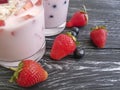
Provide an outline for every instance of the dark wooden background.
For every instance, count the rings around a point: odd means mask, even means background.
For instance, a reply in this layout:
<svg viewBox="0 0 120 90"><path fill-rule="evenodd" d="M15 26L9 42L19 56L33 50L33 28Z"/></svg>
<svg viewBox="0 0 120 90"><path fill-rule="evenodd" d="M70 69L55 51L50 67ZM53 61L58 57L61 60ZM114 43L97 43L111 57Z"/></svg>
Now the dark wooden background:
<svg viewBox="0 0 120 90"><path fill-rule="evenodd" d="M46 52L44 56L41 60L40 62L47 71L48 71L49 75L48 79L44 82L36 85L30 88L23 88L19 87L15 84L11 83L8 82L9 79L13 73L13 72L5 68L1 67L0 68L0 90L120 90L120 0L85 0L84 4L86 5L89 17L89 21L88 25L80 29L78 40L81 42L81 47L85 48L86 53L84 58L80 59L81 60L76 60L69 56L60 61L54 61L49 58L49 54L54 38L55 37L48 37L46 38L47 42L47 48ZM103 49L98 49L91 43L89 35L91 26L92 27L97 25L104 25L107 27L108 31L108 35L106 47ZM68 13L68 19L72 16L75 11L79 10L83 3L83 1L81 0L70 0L70 5ZM69 29L65 29L65 32L71 30Z"/></svg>

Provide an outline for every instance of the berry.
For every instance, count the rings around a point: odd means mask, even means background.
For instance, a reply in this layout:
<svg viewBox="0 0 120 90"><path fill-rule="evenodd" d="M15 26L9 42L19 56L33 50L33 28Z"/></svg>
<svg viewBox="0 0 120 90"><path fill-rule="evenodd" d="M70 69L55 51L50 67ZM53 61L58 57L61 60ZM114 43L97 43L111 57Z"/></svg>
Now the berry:
<svg viewBox="0 0 120 90"><path fill-rule="evenodd" d="M64 1L64 4L68 3L66 2L68 1Z"/></svg>
<svg viewBox="0 0 120 90"><path fill-rule="evenodd" d="M15 81L19 86L24 87L30 87L38 83L45 81L47 79L48 75L47 71L44 70L41 65L36 62L32 60L23 60L19 65L14 74L11 78L10 81L11 82Z"/></svg>
<svg viewBox="0 0 120 90"><path fill-rule="evenodd" d="M0 26L5 26L5 24L4 20L0 20Z"/></svg>
<svg viewBox="0 0 120 90"><path fill-rule="evenodd" d="M37 6L40 6L42 4L42 0L36 0L38 1L34 4Z"/></svg>
<svg viewBox="0 0 120 90"><path fill-rule="evenodd" d="M50 53L50 57L55 60L60 60L70 54L73 53L76 48L76 44L75 39L71 34L59 34L55 39L53 43L52 48Z"/></svg>
<svg viewBox="0 0 120 90"><path fill-rule="evenodd" d="M52 18L55 16L51 15L48 17Z"/></svg>
<svg viewBox="0 0 120 90"><path fill-rule="evenodd" d="M73 27L82 27L86 25L87 25L88 21L88 15L84 7L84 11L76 11L71 18L66 24L66 27L70 28Z"/></svg>
<svg viewBox="0 0 120 90"><path fill-rule="evenodd" d="M73 27L72 30L76 32L77 36L79 34L79 30L81 30L77 27Z"/></svg>
<svg viewBox="0 0 120 90"><path fill-rule="evenodd" d="M26 1L28 2L22 7L26 10L27 10L33 7L33 2L32 4L31 0Z"/></svg>
<svg viewBox="0 0 120 90"><path fill-rule="evenodd" d="M56 5L51 6L54 8L55 8L58 6Z"/></svg>
<svg viewBox="0 0 120 90"><path fill-rule="evenodd" d="M77 47L74 52L73 54L74 58L78 59L82 58L85 54L85 50L83 48L79 48Z"/></svg>
<svg viewBox="0 0 120 90"><path fill-rule="evenodd" d="M107 36L107 31L105 27L103 26L95 26L97 27L91 29L93 30L90 32L90 37L92 41L94 44L95 45L99 48L104 48L106 44Z"/></svg>
<svg viewBox="0 0 120 90"><path fill-rule="evenodd" d="M75 31L71 31L71 35L75 37L77 37L77 33Z"/></svg>

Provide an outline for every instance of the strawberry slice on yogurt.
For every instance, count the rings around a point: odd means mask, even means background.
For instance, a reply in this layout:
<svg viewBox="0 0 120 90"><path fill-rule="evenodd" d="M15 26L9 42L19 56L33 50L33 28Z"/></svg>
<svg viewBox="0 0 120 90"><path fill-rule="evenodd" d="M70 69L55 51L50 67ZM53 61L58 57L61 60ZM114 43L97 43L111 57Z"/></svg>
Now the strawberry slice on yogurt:
<svg viewBox="0 0 120 90"><path fill-rule="evenodd" d="M4 20L0 20L0 27L3 26L5 26L5 24Z"/></svg>
<svg viewBox="0 0 120 90"><path fill-rule="evenodd" d="M31 0L26 1L28 2L22 7L26 10L27 10L33 7L33 2L32 4Z"/></svg>
<svg viewBox="0 0 120 90"><path fill-rule="evenodd" d="M33 18L34 16L27 14L29 15L22 16L22 19L27 20Z"/></svg>
<svg viewBox="0 0 120 90"><path fill-rule="evenodd" d="M3 4L8 3L8 0L0 0L0 4Z"/></svg>
<svg viewBox="0 0 120 90"><path fill-rule="evenodd" d="M42 0L36 0L38 1L34 4L37 6L40 6L42 4Z"/></svg>
<svg viewBox="0 0 120 90"><path fill-rule="evenodd" d="M27 10L33 7L33 4L31 0L28 0L24 6L18 11L14 14L17 15L21 14Z"/></svg>

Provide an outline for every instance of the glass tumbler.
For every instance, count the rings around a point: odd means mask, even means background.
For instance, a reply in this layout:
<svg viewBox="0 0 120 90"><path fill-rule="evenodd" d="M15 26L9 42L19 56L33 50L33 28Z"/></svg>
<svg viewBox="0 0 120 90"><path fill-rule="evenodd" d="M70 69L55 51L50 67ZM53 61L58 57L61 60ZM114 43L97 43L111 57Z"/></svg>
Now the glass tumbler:
<svg viewBox="0 0 120 90"><path fill-rule="evenodd" d="M45 16L45 36L51 36L56 35L62 32L64 29L66 25L67 11L68 13L69 0L44 0L44 4Z"/></svg>
<svg viewBox="0 0 120 90"><path fill-rule="evenodd" d="M4 17L4 13L0 16L5 18L0 18L0 19L4 19L1 21L4 21L4 25L0 26L0 65L4 66L5 67L12 67L17 66L20 61L26 59L30 59L35 60L37 61L41 59L44 54L45 50L45 43L44 26L44 9L42 0L15 0L17 3L15 7L16 10L11 13L13 14L9 14L5 16ZM3 8L5 5L8 6L12 3L13 4L12 2L9 2L9 4L4 4Z"/></svg>

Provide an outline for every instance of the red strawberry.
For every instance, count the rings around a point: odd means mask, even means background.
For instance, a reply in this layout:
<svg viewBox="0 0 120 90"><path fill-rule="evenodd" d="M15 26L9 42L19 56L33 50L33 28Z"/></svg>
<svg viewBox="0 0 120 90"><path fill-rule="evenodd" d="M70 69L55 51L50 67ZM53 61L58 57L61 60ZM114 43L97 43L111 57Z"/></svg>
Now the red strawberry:
<svg viewBox="0 0 120 90"><path fill-rule="evenodd" d="M22 7L26 10L27 10L33 7L33 2L32 4L31 0L27 0L27 3Z"/></svg>
<svg viewBox="0 0 120 90"><path fill-rule="evenodd" d="M73 40L74 37L70 35L64 34L59 34L55 39L50 53L50 57L55 60L59 60L72 53L73 53L76 48L76 44L74 38Z"/></svg>
<svg viewBox="0 0 120 90"><path fill-rule="evenodd" d="M40 6L42 4L42 0L37 0L37 3L36 1L35 5Z"/></svg>
<svg viewBox="0 0 120 90"><path fill-rule="evenodd" d="M106 46L107 35L107 31L105 27L103 26L97 26L94 28L93 29L90 33L90 37L94 44L99 48L104 48L105 44Z"/></svg>
<svg viewBox="0 0 120 90"><path fill-rule="evenodd" d="M41 65L36 62L32 60L23 60L19 65L16 71L13 76L12 76L10 81L12 81L10 82L16 81L19 86L26 87L30 87L36 84L46 80L48 76L48 74L42 67Z"/></svg>
<svg viewBox="0 0 120 90"><path fill-rule="evenodd" d="M87 25L88 21L88 13L87 15L86 11L76 11L73 15L71 19L66 23L66 27L70 28L73 27L82 27L86 25Z"/></svg>
<svg viewBox="0 0 120 90"><path fill-rule="evenodd" d="M0 0L0 4L8 3L8 0Z"/></svg>
<svg viewBox="0 0 120 90"><path fill-rule="evenodd" d="M4 20L0 20L0 26L5 26L5 24Z"/></svg>
<svg viewBox="0 0 120 90"><path fill-rule="evenodd" d="M24 12L29 9L33 7L33 2L32 4L31 0L27 0L26 4L18 11L15 13L16 16L23 13Z"/></svg>
<svg viewBox="0 0 120 90"><path fill-rule="evenodd" d="M27 14L29 15L22 16L22 19L27 20L33 18L34 16Z"/></svg>

